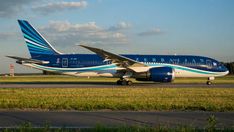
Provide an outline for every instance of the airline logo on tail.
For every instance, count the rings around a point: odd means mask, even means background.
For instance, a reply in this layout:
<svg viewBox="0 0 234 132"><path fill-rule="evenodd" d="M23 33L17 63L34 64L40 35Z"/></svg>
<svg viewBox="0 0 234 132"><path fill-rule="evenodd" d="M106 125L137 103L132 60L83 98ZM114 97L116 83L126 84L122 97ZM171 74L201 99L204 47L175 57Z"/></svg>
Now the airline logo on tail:
<svg viewBox="0 0 234 132"><path fill-rule="evenodd" d="M41 55L52 55L61 54L61 53L54 49L51 45L35 28L26 21L24 20L18 20L18 22L20 26L22 32L28 48L32 58L35 58L40 56Z"/></svg>

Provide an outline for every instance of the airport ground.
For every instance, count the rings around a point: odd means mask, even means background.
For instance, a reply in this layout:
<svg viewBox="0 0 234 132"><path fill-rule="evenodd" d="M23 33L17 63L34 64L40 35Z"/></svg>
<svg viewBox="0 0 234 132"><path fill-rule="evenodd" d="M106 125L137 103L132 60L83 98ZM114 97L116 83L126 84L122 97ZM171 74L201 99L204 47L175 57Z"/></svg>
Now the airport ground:
<svg viewBox="0 0 234 132"><path fill-rule="evenodd" d="M21 76L19 77L1 77L0 84L0 117L2 121L9 122L0 127L9 127L16 126L24 122L32 122L32 125L36 126L46 121L51 121L51 126L62 126L62 124L73 127L94 127L97 123L117 125L123 124L130 125L144 125L146 121L153 126L160 124L171 126L180 125L186 125L203 128L207 125L207 119L213 114L217 120L216 127L220 128L224 127L233 129L234 125L234 76L229 76L216 79L212 85L205 85L206 79L202 78L181 78L177 79L171 84L147 83L137 82L132 86L116 86L114 82L118 79L100 78L79 78L63 76ZM74 121L72 124L70 120Z"/></svg>
<svg viewBox="0 0 234 132"><path fill-rule="evenodd" d="M33 75L21 75L13 77L7 76L0 76L0 83L51 83L61 83L72 84L70 83L80 84L84 83L86 84L99 83L105 85L106 83L109 84L115 84L115 82L119 79L117 78L110 78L92 77L89 78L85 77L78 77L59 75L35 75L31 74ZM176 78L173 82L173 84L179 83L188 84L192 84L196 83L201 84L206 83L206 78ZM228 75L230 76L221 77L217 77L213 82L215 84L234 84L234 75ZM153 83L151 82L139 82L132 79L133 82L138 84Z"/></svg>

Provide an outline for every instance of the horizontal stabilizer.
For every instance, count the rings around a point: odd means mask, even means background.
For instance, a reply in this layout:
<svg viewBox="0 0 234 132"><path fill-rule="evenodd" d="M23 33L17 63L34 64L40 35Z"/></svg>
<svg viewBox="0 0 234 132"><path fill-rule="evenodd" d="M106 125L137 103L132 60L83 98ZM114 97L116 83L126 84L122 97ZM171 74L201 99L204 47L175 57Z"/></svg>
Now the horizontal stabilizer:
<svg viewBox="0 0 234 132"><path fill-rule="evenodd" d="M44 61L33 59L27 58L23 58L15 56L5 56L13 59L14 59L18 60L15 62L20 64L27 63L40 64L47 64L50 62L48 61Z"/></svg>

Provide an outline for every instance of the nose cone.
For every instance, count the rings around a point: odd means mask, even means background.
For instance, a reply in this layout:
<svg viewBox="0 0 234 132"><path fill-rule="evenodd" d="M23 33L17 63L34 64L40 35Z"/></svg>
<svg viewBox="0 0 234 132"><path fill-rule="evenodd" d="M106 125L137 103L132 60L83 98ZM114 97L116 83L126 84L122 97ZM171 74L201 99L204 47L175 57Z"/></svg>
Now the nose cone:
<svg viewBox="0 0 234 132"><path fill-rule="evenodd" d="M222 66L222 67L224 74L225 75L229 74L229 70L224 66Z"/></svg>

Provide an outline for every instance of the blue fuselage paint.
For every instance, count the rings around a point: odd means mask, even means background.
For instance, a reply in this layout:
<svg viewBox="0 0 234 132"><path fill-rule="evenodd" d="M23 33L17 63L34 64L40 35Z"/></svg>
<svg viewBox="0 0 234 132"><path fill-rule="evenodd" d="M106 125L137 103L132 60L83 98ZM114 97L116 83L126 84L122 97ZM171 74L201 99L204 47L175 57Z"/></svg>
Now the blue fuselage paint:
<svg viewBox="0 0 234 132"><path fill-rule="evenodd" d="M176 67L183 70L183 67L202 70L210 72L224 72L228 71L226 67L221 63L214 59L206 57L201 56L183 55L121 55L130 58L139 62L142 62L150 66L152 66L164 64L168 64L168 66L172 65L177 66L184 66L182 67ZM60 68L78 68L93 67L111 64L111 62L109 61L104 62L102 58L95 54L67 54L63 55L42 55L32 58L38 60L49 61L49 64L42 65L44 66Z"/></svg>

